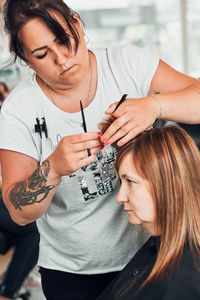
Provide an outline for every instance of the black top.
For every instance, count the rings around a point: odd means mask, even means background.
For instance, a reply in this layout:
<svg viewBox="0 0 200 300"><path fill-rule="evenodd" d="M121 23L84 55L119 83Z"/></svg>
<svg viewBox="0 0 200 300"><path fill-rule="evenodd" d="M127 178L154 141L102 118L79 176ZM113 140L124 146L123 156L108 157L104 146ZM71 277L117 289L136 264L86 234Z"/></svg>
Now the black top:
<svg viewBox="0 0 200 300"><path fill-rule="evenodd" d="M194 265L193 258L188 246L186 246L179 267L178 272L174 270L171 277L167 280L151 282L139 290L139 287L149 275L156 260L159 244L159 237L151 237L136 254L128 264L116 277L111 283L97 299L98 300L175 300L179 299L184 300L200 300L200 273ZM200 259L198 256L198 263Z"/></svg>

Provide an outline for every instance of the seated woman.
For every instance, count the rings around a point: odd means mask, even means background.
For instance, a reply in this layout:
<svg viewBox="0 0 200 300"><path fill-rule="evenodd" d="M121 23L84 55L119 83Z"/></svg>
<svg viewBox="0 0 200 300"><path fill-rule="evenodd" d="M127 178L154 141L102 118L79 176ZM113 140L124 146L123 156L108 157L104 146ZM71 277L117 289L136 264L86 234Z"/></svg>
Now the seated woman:
<svg viewBox="0 0 200 300"><path fill-rule="evenodd" d="M155 128L144 132L128 143L120 149L116 165L121 181L121 187L116 200L119 203L124 205L124 209L128 216L129 222L135 225L141 225L152 235L123 270L97 299L102 300L175 300L179 299L183 300L190 299L195 300L200 299L200 186L200 152L191 137L182 129L176 126L167 126L162 128Z"/></svg>

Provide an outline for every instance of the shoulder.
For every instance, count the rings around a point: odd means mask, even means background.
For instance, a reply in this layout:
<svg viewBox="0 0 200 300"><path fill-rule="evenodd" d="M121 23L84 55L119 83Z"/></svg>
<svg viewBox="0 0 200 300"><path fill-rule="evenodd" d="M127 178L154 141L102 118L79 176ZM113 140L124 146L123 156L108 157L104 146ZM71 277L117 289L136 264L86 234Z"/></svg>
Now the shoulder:
<svg viewBox="0 0 200 300"><path fill-rule="evenodd" d="M159 60L159 56L144 49L135 46L131 44L118 44L107 47L104 51L100 52L101 54L100 58L101 64L106 66L110 69L117 79L119 81L126 79L131 86L134 84L142 89L142 94L146 95L149 89L149 86L152 79L158 66Z"/></svg>
<svg viewBox="0 0 200 300"><path fill-rule="evenodd" d="M134 60L135 63L140 62L142 62L145 58L145 60L149 59L150 60L153 58L158 59L158 56L155 54L151 52L146 49L138 47L132 44L129 43L127 44L113 45L107 48L108 55L109 57L118 59L121 58L125 60L128 59L130 62L130 60Z"/></svg>
<svg viewBox="0 0 200 300"><path fill-rule="evenodd" d="M26 110L31 110L34 106L41 96L42 98L42 91L39 91L39 87L37 85L35 80L32 76L28 76L15 87L10 93L4 102L2 108L2 114L11 113L15 111L22 111L25 113Z"/></svg>
<svg viewBox="0 0 200 300"><path fill-rule="evenodd" d="M108 286L98 299L98 300L123 299L131 299L133 298L130 297L134 295L133 299L135 299L135 294L139 287L139 286L143 281L146 274L146 269L148 273L151 269L154 262L156 250L157 248L155 240L153 237L150 237L125 267ZM140 299L151 299L147 297L148 298L137 298ZM139 295L141 296L141 292Z"/></svg>
<svg viewBox="0 0 200 300"><path fill-rule="evenodd" d="M93 52L97 55L103 57L101 58L106 57L110 59L129 58L134 57L135 61L136 60L140 58L143 59L144 57L151 58L153 57L158 58L158 55L146 49L138 47L130 43L125 43L127 44L114 44L105 48L100 48L92 49Z"/></svg>
<svg viewBox="0 0 200 300"><path fill-rule="evenodd" d="M178 274L174 276L176 276L178 279L180 276L180 280L187 282L192 285L196 283L200 283L200 254L199 256L194 250L192 254L190 247L187 245L184 250L182 258L180 264L180 270L178 270ZM199 292L200 290L200 284L199 286Z"/></svg>
<svg viewBox="0 0 200 300"><path fill-rule="evenodd" d="M181 260L180 264L177 269L173 271L172 277L166 282L163 283L163 298L160 299L173 300L178 299L178 298L183 300L190 299L195 300L200 299L200 271L195 264L194 261L193 257L189 248L190 247L186 247L184 250L183 256ZM195 258L199 264L200 258L197 254Z"/></svg>

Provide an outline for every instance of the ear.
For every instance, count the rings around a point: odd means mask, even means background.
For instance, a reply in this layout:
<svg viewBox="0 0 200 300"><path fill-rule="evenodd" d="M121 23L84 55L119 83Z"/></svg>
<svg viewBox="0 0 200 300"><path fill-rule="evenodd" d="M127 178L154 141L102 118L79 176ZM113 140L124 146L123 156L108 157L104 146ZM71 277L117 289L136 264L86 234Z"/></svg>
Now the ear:
<svg viewBox="0 0 200 300"><path fill-rule="evenodd" d="M77 20L76 21L80 22L80 18L77 13L73 13L73 18Z"/></svg>
<svg viewBox="0 0 200 300"><path fill-rule="evenodd" d="M75 20L77 25L82 32L84 36L84 30L83 25L79 16L77 13L74 13L73 16L74 21Z"/></svg>
<svg viewBox="0 0 200 300"><path fill-rule="evenodd" d="M78 26L82 26L82 23L78 14L76 13L74 13L73 16L74 21L75 21Z"/></svg>

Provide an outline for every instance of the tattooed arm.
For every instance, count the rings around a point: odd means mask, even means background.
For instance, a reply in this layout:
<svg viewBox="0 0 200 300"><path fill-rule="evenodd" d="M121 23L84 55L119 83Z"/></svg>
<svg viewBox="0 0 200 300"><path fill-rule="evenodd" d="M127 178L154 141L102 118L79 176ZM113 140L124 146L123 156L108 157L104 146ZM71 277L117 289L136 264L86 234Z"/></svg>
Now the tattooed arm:
<svg viewBox="0 0 200 300"><path fill-rule="evenodd" d="M38 167L28 179L18 183L11 189L8 196L10 201L16 209L18 209L22 210L22 207L36 203L39 203L46 199L50 191L57 186L57 184L49 185L47 185L47 177L49 173L50 169L50 164L48 160L44 162L42 167ZM43 171L45 175L42 174L42 169L45 171Z"/></svg>
<svg viewBox="0 0 200 300"><path fill-rule="evenodd" d="M56 187L59 181L58 179L53 179L51 175L51 170L50 163L47 159L43 164L41 168L38 166L38 162L27 156L13 151L1 150L2 171L3 183L3 198L13 221L20 225L24 225L33 221L40 217L48 208L52 198L56 190Z"/></svg>
<svg viewBox="0 0 200 300"><path fill-rule="evenodd" d="M32 222L45 213L49 206L56 189L57 184L60 182L62 176L66 176L91 163L95 160L96 153L102 148L97 131L89 133L83 133L75 135L63 137L52 154L47 159L43 164L41 170L37 161L26 155L17 152L6 150L0 150L0 156L2 167L2 176L3 180L2 185L3 197L5 204L9 211L11 217L16 224L23 225ZM92 155L88 157L88 153L87 149L90 149Z"/></svg>

